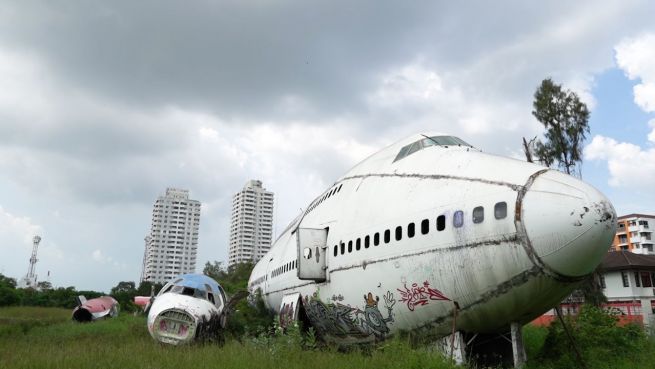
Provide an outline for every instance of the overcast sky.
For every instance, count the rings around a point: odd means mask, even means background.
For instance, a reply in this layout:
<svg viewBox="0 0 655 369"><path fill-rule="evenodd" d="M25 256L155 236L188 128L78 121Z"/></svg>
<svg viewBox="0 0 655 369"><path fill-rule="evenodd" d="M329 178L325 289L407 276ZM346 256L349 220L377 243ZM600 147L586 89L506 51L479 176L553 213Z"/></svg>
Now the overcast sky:
<svg viewBox="0 0 655 369"><path fill-rule="evenodd" d="M0 273L19 279L27 272L33 234L43 237L36 269L41 280L49 273L53 285L107 291L121 281L138 281L153 202L168 186L190 189L191 197L202 202L197 271L209 260L226 261L231 196L250 179L259 179L276 195L275 224L278 233L309 202L358 161L382 147L411 134L429 130L452 133L486 152L521 158L521 138L540 135L543 129L531 114L533 93L542 79L549 77L578 93L591 109L591 134L586 142L583 178L607 194L620 214L655 211L655 1L462 2L438 1L195 1L0 1Z"/></svg>

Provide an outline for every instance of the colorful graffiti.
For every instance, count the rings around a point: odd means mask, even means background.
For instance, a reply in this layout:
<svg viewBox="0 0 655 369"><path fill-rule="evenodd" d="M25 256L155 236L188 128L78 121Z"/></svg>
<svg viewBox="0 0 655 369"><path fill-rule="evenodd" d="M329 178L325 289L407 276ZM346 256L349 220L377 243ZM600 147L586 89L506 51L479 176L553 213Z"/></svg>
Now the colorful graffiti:
<svg viewBox="0 0 655 369"><path fill-rule="evenodd" d="M309 319L319 333L341 337L364 338L374 335L376 338L380 339L390 332L388 325L394 321L392 309L396 302L392 292L388 291L383 297L384 301L384 306L387 310L387 315L385 318L378 308L379 297L369 292L364 298L365 305L362 309L339 303L323 303L315 293L311 298L304 296L304 305Z"/></svg>
<svg viewBox="0 0 655 369"><path fill-rule="evenodd" d="M442 292L429 286L429 282L425 281L421 287L416 283L412 284L411 288L408 288L405 283L404 289L397 289L401 295L401 302L406 303L409 310L414 311L417 306L423 306L428 304L430 300L440 300L451 301Z"/></svg>
<svg viewBox="0 0 655 369"><path fill-rule="evenodd" d="M286 303L282 306L279 316L280 324L281 328L286 328L294 322L295 318L295 313L294 302Z"/></svg>

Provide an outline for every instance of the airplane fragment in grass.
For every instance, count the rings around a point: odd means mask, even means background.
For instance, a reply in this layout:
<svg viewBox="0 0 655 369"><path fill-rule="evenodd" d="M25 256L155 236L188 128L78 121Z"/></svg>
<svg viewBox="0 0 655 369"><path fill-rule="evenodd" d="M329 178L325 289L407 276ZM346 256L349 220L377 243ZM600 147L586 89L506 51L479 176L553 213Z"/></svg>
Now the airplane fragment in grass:
<svg viewBox="0 0 655 369"><path fill-rule="evenodd" d="M108 317L116 317L119 312L119 304L112 296L104 296L88 300L82 295L77 297L78 305L73 309L72 319L79 322L89 322Z"/></svg>
<svg viewBox="0 0 655 369"><path fill-rule="evenodd" d="M175 345L185 344L198 339L204 340L220 339L222 332L227 322L227 316L236 302L246 296L247 292L238 293L228 301L222 287L214 280L206 275L198 274L184 274L175 278L162 287L157 296L149 297L139 296L135 297L135 304L143 306L148 315L147 324L149 332L154 339L160 342Z"/></svg>

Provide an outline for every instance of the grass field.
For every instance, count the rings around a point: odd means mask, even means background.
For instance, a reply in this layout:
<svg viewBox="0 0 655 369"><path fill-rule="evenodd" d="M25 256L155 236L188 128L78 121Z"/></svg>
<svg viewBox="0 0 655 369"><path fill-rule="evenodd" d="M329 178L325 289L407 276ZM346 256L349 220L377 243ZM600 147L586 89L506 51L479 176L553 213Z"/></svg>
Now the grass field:
<svg viewBox="0 0 655 369"><path fill-rule="evenodd" d="M424 348L411 348L408 343L397 340L392 340L373 348L344 353L332 348L302 349L297 337L287 336L257 339L229 340L222 346L212 343L178 347L165 346L152 341L145 326L145 317L123 314L117 318L86 324L70 322L70 311L50 308L0 308L0 368L194 368L283 368L287 369L354 368L454 368L437 352ZM638 368L655 367L654 345L650 343L646 351L627 356L620 362L615 361L602 363L592 362L590 368ZM529 369L568 367L554 361L541 363L535 360L544 343L546 333L545 329L530 328L525 331L528 354L531 359L528 365Z"/></svg>

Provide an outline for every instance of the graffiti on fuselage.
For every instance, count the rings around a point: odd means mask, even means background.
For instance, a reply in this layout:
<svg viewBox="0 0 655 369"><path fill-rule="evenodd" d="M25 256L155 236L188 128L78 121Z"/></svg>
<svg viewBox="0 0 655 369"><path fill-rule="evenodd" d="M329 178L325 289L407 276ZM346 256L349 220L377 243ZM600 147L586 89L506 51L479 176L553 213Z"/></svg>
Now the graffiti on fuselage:
<svg viewBox="0 0 655 369"><path fill-rule="evenodd" d="M440 291L430 287L428 281L424 281L421 287L416 283L412 284L411 288L408 288L405 283L404 289L397 289L400 293L402 302L406 303L409 310L414 311L417 306L423 306L428 304L430 300L436 300L451 301Z"/></svg>
<svg viewBox="0 0 655 369"><path fill-rule="evenodd" d="M288 303L285 303L282 307L279 315L280 325L282 328L286 328L291 324L293 324L295 318L294 314L295 310L293 301Z"/></svg>
<svg viewBox="0 0 655 369"><path fill-rule="evenodd" d="M354 307L337 302L335 303L325 303L320 300L316 293L311 297L305 296L303 303L309 319L316 329L323 334L339 337L365 338L373 335L377 338L382 338L391 331L387 325L394 322L393 313L393 307L396 302L391 291L383 295L384 305L387 311L385 318L378 307L379 297L369 293L364 296L364 308Z"/></svg>

